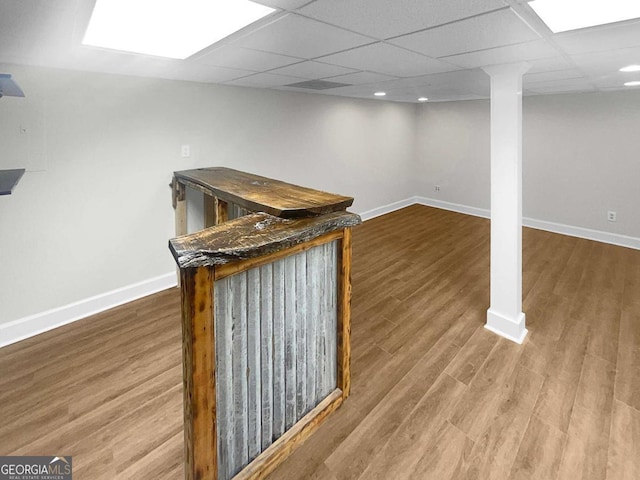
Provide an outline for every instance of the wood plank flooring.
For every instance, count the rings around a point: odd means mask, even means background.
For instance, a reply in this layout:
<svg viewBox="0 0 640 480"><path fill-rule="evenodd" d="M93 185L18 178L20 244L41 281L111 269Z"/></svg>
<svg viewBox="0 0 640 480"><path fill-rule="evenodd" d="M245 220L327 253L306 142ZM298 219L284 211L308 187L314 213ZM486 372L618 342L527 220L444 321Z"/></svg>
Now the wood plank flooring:
<svg viewBox="0 0 640 480"><path fill-rule="evenodd" d="M481 219L418 205L369 221L354 230L353 241L352 396L298 451L270 476L270 480L423 479L554 479L623 480L640 478L640 251L528 229L524 229L524 306L529 334L522 347L498 337L482 328L489 302L489 222ZM0 454L73 455L75 479L182 479L182 411L179 304L178 291L171 289L0 350Z"/></svg>

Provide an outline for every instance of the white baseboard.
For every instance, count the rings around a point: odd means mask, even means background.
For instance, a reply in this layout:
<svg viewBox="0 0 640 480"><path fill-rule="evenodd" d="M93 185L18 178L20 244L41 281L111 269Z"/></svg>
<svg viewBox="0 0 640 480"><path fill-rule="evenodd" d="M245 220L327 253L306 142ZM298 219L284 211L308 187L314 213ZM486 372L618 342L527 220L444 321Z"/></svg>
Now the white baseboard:
<svg viewBox="0 0 640 480"><path fill-rule="evenodd" d="M174 272L163 275L114 290L57 308L12 321L5 324L0 324L0 347L3 347L95 314L172 287L177 285L177 278Z"/></svg>
<svg viewBox="0 0 640 480"><path fill-rule="evenodd" d="M490 210L478 208L460 204L452 203L430 198L418 196L419 197L414 197L418 204L442 209L470 215L485 218L490 218Z"/></svg>
<svg viewBox="0 0 640 480"><path fill-rule="evenodd" d="M575 237L591 240L614 245L624 247L640 250L640 238L633 237L601 231L544 221L528 218L523 218L523 224L527 227Z"/></svg>
<svg viewBox="0 0 640 480"><path fill-rule="evenodd" d="M635 249L640 251L640 238L633 237L612 233L540 220L525 217L523 220L523 226L546 231L600 242ZM413 197L416 199L415 203L465 214L486 218L490 218L490 210L467 206L424 197Z"/></svg>
<svg viewBox="0 0 640 480"><path fill-rule="evenodd" d="M82 300L77 302L0 325L0 347L12 344L22 340L132 301L172 287L176 286L176 273L172 272L157 277ZM533 219L523 218L523 224L528 227L640 250L640 238L632 237ZM419 196L415 196L364 212L360 215L364 221L416 204L423 205L490 219L490 210L488 210Z"/></svg>
<svg viewBox="0 0 640 480"><path fill-rule="evenodd" d="M67 305L19 319L0 325L0 348L107 310L169 288L176 286L177 282L176 272L172 272L167 274L85 299ZM407 199L364 212L361 216L363 220L368 220L384 214L392 212L416 203L415 196Z"/></svg>
<svg viewBox="0 0 640 480"><path fill-rule="evenodd" d="M370 210L364 212L359 215L363 221L366 221L385 214L390 213L414 204L419 203L417 200L418 197L409 197L409 198L389 204Z"/></svg>

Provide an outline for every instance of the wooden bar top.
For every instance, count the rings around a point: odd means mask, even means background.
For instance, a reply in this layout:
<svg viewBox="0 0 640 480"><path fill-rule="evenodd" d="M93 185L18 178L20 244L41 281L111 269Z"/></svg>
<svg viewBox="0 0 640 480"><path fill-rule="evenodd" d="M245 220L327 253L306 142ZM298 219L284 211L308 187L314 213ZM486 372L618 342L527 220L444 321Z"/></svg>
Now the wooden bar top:
<svg viewBox="0 0 640 480"><path fill-rule="evenodd" d="M251 211L265 212L283 218L294 218L327 213L346 209L353 204L353 198L312 189L280 181L223 167L214 167L173 172L174 176L179 182L208 194L226 202L230 202Z"/></svg>
<svg viewBox="0 0 640 480"><path fill-rule="evenodd" d="M209 228L195 233L178 237L169 241L169 247L179 267L184 268L219 265L270 254L313 239L330 232L354 226L362 222L358 215L344 211L339 211L320 216L291 219L285 219L262 212L250 214Z"/></svg>
<svg viewBox="0 0 640 480"><path fill-rule="evenodd" d="M0 170L0 195L8 195L12 193L15 187L25 172L25 169L13 169L9 170Z"/></svg>

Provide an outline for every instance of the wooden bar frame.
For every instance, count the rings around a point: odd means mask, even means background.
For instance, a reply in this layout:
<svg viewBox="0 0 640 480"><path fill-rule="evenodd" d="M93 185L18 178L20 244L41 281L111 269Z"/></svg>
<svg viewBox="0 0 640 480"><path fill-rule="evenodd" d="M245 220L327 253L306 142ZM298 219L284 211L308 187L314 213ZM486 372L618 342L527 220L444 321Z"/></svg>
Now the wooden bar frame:
<svg viewBox="0 0 640 480"><path fill-rule="evenodd" d="M217 441L216 418L215 367L215 344L213 298L212 294L213 282L213 272L211 267L199 267L181 270L182 312L183 387L184 396L185 480L199 480L204 479L217 480Z"/></svg>
<svg viewBox="0 0 640 480"><path fill-rule="evenodd" d="M319 246L332 241L342 239L344 234L342 230L328 233L318 237L310 241L298 244L288 248L260 257L253 258L233 263L230 263L217 266L215 270L215 280L219 280L228 276L243 272L249 269L261 266L278 260L310 249L314 247Z"/></svg>
<svg viewBox="0 0 640 480"><path fill-rule="evenodd" d="M351 228L347 228L342 231L343 232L340 251L338 305L338 313L337 317L338 321L337 343L338 349L338 368L337 373L338 387L342 392L344 400L350 395L351 385L351 374L350 370L351 356L351 297L352 293L351 278L351 258L352 250L351 233Z"/></svg>
<svg viewBox="0 0 640 480"><path fill-rule="evenodd" d="M187 234L187 213L186 190L186 186L174 177L171 184L172 192L172 203L175 210L175 232L176 236L179 236Z"/></svg>
<svg viewBox="0 0 640 480"><path fill-rule="evenodd" d="M172 205L174 209L175 221L175 235L178 236L184 235L188 233L187 217L186 187L174 176L170 185L172 192ZM182 282L180 270L178 267L177 272L177 286L179 289Z"/></svg>
<svg viewBox="0 0 640 480"><path fill-rule="evenodd" d="M338 388L333 391L314 408L288 430L278 439L235 476L231 480L255 480L264 479L292 454L294 450L302 444L321 424L327 417L341 405L344 399L343 392Z"/></svg>
<svg viewBox="0 0 640 480"><path fill-rule="evenodd" d="M310 241L261 257L223 265L181 269L184 392L185 480L218 480L217 461L216 399L214 311L213 294L215 281L339 239L337 327L337 388L235 476L233 480L252 480L263 479L279 465L320 426L329 414L338 408L350 394L350 369L351 227L322 235Z"/></svg>
<svg viewBox="0 0 640 480"><path fill-rule="evenodd" d="M196 184L179 179L174 176L170 185L172 192L172 204L175 211L175 235L180 236L188 233L187 216L186 187L190 187L203 193L204 205L203 224L205 229L217 225L228 220L228 203L213 195L210 192Z"/></svg>
<svg viewBox="0 0 640 480"><path fill-rule="evenodd" d="M215 220L215 224L217 225L227 221L228 219L228 203L222 200L217 197L214 197Z"/></svg>
<svg viewBox="0 0 640 480"><path fill-rule="evenodd" d="M217 224L216 198L206 194L203 195L204 209L204 213L203 224L204 228L208 228L213 226Z"/></svg>

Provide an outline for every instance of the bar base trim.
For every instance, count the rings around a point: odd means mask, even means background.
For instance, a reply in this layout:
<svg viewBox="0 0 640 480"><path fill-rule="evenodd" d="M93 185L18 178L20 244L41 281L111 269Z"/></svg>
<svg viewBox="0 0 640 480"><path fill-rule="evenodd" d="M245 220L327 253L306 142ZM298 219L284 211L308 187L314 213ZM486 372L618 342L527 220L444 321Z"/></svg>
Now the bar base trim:
<svg viewBox="0 0 640 480"><path fill-rule="evenodd" d="M313 409L249 464L235 476L232 480L256 480L265 478L272 472L319 427L326 418L343 403L343 392L338 388L332 392Z"/></svg>

